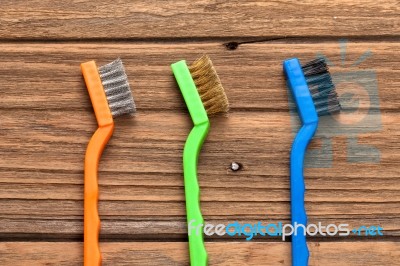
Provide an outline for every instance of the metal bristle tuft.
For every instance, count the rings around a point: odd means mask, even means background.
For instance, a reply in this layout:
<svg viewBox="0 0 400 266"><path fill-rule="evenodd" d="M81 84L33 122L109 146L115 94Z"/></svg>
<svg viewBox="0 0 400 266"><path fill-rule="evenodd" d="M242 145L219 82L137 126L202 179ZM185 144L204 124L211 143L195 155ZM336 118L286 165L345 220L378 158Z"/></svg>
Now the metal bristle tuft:
<svg viewBox="0 0 400 266"><path fill-rule="evenodd" d="M118 59L106 65L102 66L98 69L112 115L114 117L120 116L126 114L133 114L136 110L135 104L132 95L125 70L123 65L121 59Z"/></svg>
<svg viewBox="0 0 400 266"><path fill-rule="evenodd" d="M222 112L227 112L229 109L229 105L228 100L223 87L210 59L207 55L205 55L195 61L189 68L192 77L195 83L200 96L202 100L204 106L208 114L210 115Z"/></svg>
<svg viewBox="0 0 400 266"><path fill-rule="evenodd" d="M321 116L335 113L340 112L341 108L336 91L335 87L332 81L331 76L329 72L327 64L323 58L318 58L307 63L302 66L306 81L311 93L317 113Z"/></svg>

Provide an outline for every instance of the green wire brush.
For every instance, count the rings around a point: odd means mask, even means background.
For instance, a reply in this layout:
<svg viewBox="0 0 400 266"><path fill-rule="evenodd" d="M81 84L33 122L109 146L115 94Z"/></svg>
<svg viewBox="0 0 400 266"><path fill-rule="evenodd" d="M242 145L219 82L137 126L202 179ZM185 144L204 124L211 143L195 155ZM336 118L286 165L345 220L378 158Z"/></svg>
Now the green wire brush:
<svg viewBox="0 0 400 266"><path fill-rule="evenodd" d="M228 112L229 106L227 98L218 76L209 57L204 55L188 67L184 60L178 62L171 65L171 67L185 101L194 125L187 139L184 147L183 156L184 184L185 188L186 208L188 226L190 261L192 266L203 266L207 265L208 257L205 249L203 237L203 230L204 220L201 213L200 204L200 190L197 178L197 163L200 151L204 141L207 136L210 125L208 115L212 115L221 112ZM195 232L191 232L191 228L196 228Z"/></svg>

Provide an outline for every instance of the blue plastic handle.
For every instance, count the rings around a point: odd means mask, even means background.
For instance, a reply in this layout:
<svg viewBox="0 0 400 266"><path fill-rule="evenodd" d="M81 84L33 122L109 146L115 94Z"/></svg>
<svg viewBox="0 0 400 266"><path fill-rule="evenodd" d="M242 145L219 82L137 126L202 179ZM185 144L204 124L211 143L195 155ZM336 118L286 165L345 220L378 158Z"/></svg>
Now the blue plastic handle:
<svg viewBox="0 0 400 266"><path fill-rule="evenodd" d="M301 226L307 227L307 217L304 204L305 186L303 171L305 154L309 143L313 137L318 127L318 117L313 100L303 73L299 60L295 58L293 59L285 60L283 64L284 72L288 82L287 82L297 106L300 117L303 125L297 134L293 142L292 147L290 161L290 172L291 202L291 221L293 226L297 225L297 233L292 235L292 266L308 266L309 252L307 245L305 232Z"/></svg>
<svg viewBox="0 0 400 266"><path fill-rule="evenodd" d="M313 123L309 124L304 124L296 136L292 145L290 164L290 170L291 178L290 176L291 198L291 221L293 226L298 225L302 225L307 226L307 218L304 203L305 185L303 173L303 169L305 154L308 145L315 133L318 125L317 123ZM298 226L297 230L297 234L292 235L292 266L307 266L308 264L309 253L303 228Z"/></svg>

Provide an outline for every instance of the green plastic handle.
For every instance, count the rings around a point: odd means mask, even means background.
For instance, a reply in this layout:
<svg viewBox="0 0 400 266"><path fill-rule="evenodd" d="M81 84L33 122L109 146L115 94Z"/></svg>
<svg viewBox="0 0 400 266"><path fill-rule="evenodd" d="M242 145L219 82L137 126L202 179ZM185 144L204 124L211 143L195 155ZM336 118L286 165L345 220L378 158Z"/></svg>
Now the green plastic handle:
<svg viewBox="0 0 400 266"><path fill-rule="evenodd" d="M208 256L204 245L203 232L204 220L201 213L200 204L200 189L197 177L197 165L198 159L203 143L207 136L210 125L207 114L185 61L180 61L171 65L172 69L185 101L194 124L194 126L189 135L184 146L183 159L184 180L188 229L190 260L191 266L206 266L208 263Z"/></svg>
<svg viewBox="0 0 400 266"><path fill-rule="evenodd" d="M203 233L204 220L201 213L200 204L200 190L197 178L197 163L201 147L208 133L209 123L203 123L205 124L194 126L189 135L185 144L183 155L184 181L185 188L186 206L187 220L188 224L190 259L192 266L203 266L207 265L208 257L204 244Z"/></svg>

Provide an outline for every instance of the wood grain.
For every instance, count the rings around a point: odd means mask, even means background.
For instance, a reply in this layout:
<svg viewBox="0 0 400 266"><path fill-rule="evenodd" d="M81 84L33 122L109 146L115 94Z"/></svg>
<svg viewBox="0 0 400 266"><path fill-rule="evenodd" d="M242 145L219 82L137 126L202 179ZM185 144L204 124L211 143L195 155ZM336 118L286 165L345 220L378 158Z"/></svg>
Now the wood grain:
<svg viewBox="0 0 400 266"><path fill-rule="evenodd" d="M399 36L399 8L398 1L392 0L383 3L370 0L360 1L332 1L328 3L324 1L245 1L170 1L127 1L109 1L95 2L86 0L57 2L49 0L21 1L3 0L1 4L2 12L0 19L0 37L4 39L76 39L80 38L89 39L116 39L173 38L185 38L204 37L208 38L235 37L241 38L246 37L331 36Z"/></svg>
<svg viewBox="0 0 400 266"><path fill-rule="evenodd" d="M318 242L309 244L311 253L310 266L327 265L335 265L348 266L361 265L365 266L400 265L398 259L400 246L399 242L374 242L366 243L332 242ZM100 247L103 253L103 265L188 265L187 243L177 242L133 242L129 243L116 242L112 243L101 243ZM210 265L231 266L240 265L291 266L290 247L289 243L232 242L228 243L205 243L209 251ZM6 242L0 244L0 264L5 265L64 265L80 265L82 261L82 243L58 242L59 243L42 242L24 243Z"/></svg>
<svg viewBox="0 0 400 266"><path fill-rule="evenodd" d="M353 73L362 82L378 88L372 88L370 95L359 93L360 101L371 104L369 108L392 111L397 110L400 106L400 97L396 90L400 85L400 69L397 64L400 60L400 43L362 42L348 42L344 63L342 61L339 43L335 41L318 43L290 43L282 42L247 44L240 46L236 51L228 51L220 42L159 44L149 43L132 44L122 43L111 44L107 43L76 43L66 45L62 43L28 43L23 45L9 44L0 44L1 77L0 92L2 96L0 108L18 108L47 110L52 109L76 109L90 111L90 103L79 67L80 63L95 59L100 66L120 56L124 61L139 111L146 110L167 110L186 109L170 69L170 64L184 58L190 63L204 53L210 55L227 93L232 109L253 110L266 110L270 111L281 110L287 111L288 103L285 83L282 73L282 60L292 57L298 57L305 62L314 58L319 54L323 54L335 65L331 66L332 74L337 77L338 93L343 94L347 92L349 85L341 78L343 74ZM368 51L373 54L357 65L358 60ZM346 108L356 108L357 101L347 103ZM369 99L378 99L377 103ZM359 108L366 108L362 104Z"/></svg>

